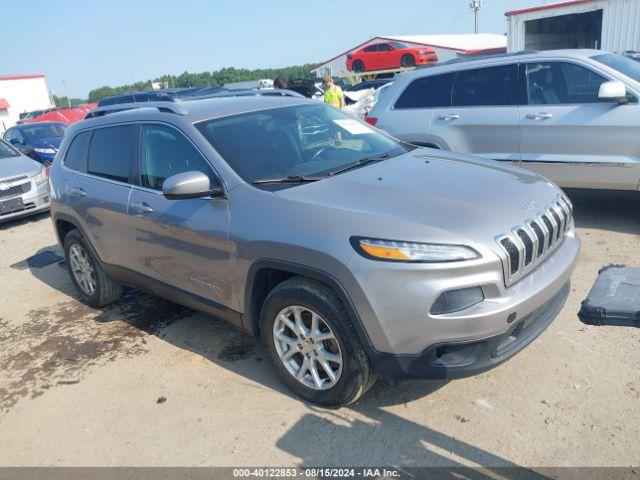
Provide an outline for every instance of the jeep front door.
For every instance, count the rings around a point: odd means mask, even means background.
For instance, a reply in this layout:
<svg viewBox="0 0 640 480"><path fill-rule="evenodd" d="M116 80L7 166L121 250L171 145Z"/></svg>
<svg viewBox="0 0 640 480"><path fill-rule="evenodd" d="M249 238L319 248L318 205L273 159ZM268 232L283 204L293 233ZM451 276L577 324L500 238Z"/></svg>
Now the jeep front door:
<svg viewBox="0 0 640 480"><path fill-rule="evenodd" d="M210 177L212 184L220 181L204 157L191 141L177 128L165 124L144 123L140 131L140 153L139 168L130 198L129 211L137 252L136 271L175 289L180 293L188 293L219 305L227 306L231 305L231 257L233 249L228 237L229 216L227 198L203 198L172 200L165 198L162 193L162 184L169 176L188 171L201 171Z"/></svg>

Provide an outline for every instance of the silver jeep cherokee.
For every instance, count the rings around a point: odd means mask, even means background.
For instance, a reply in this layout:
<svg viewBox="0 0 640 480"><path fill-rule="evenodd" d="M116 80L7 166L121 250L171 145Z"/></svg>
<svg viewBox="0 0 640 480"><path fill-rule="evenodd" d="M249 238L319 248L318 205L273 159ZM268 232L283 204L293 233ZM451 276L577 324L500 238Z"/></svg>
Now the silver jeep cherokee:
<svg viewBox="0 0 640 480"><path fill-rule="evenodd" d="M52 220L65 252L71 278L84 302L99 308L119 299L122 285L131 285L224 319L263 340L268 357L283 382L300 397L324 405L343 405L355 401L381 376L392 384L403 378L452 378L474 374L504 362L534 340L551 322L565 302L580 243L573 228L571 203L555 185L534 173L466 155L415 148L321 103L298 98L244 97L106 107L94 110L87 119L70 127L51 169Z"/></svg>

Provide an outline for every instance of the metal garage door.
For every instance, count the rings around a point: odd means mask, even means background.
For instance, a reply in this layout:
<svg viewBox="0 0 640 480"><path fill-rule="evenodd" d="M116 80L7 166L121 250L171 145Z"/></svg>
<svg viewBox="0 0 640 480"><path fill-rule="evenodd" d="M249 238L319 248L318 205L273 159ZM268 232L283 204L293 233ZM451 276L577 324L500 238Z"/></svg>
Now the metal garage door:
<svg viewBox="0 0 640 480"><path fill-rule="evenodd" d="M525 21L525 49L530 50L546 50L572 48L601 48L602 40L603 9L595 11L557 16L548 18Z"/></svg>

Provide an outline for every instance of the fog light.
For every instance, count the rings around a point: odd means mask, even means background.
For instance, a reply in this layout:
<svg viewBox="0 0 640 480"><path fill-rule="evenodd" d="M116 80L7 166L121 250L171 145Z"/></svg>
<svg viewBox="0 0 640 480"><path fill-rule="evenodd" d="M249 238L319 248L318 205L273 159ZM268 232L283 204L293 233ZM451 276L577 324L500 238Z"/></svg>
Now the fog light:
<svg viewBox="0 0 640 480"><path fill-rule="evenodd" d="M471 287L467 288L447 291L443 293L437 298L432 307L430 313L436 315L455 312L463 310L483 301L484 297L483 290L479 287Z"/></svg>

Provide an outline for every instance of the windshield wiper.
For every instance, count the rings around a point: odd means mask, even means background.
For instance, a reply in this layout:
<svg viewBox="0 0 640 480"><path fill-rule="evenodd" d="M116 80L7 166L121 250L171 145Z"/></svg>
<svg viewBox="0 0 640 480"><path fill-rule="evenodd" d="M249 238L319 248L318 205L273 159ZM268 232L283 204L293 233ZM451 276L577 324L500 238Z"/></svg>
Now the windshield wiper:
<svg viewBox="0 0 640 480"><path fill-rule="evenodd" d="M391 155L387 153L382 155L370 157L366 157L362 158L356 162L329 173L329 176L333 176L353 169L358 168L367 164L383 160L389 158Z"/></svg>
<svg viewBox="0 0 640 480"><path fill-rule="evenodd" d="M305 183L314 182L322 179L318 177L308 177L300 175L293 175L289 176L280 178L273 178L259 179L252 182L253 185L259 184L282 183Z"/></svg>

